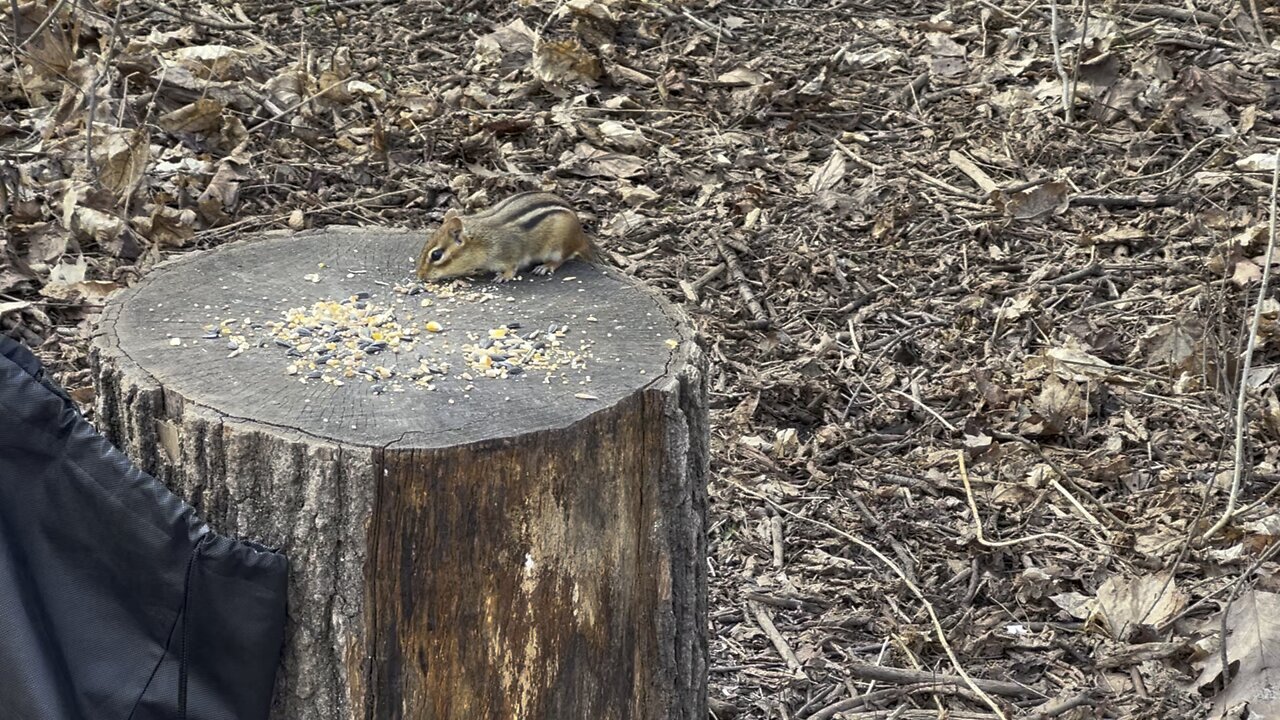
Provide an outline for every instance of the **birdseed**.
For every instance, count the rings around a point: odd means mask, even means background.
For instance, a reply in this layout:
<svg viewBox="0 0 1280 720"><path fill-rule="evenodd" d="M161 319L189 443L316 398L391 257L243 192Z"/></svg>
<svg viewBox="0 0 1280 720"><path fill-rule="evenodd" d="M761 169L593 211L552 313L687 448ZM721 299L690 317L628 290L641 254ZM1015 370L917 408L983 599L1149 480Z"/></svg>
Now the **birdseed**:
<svg viewBox="0 0 1280 720"><path fill-rule="evenodd" d="M280 352L283 373L303 383L323 382L338 388L356 379L366 381L372 393L404 392L411 387L435 392L447 377L464 384L463 392L472 390L475 382L522 379L532 374L542 375L542 383L569 383L571 372L580 385L591 381L586 371L592 359L593 341L572 335L569 325L557 322L543 329L524 330L521 322L510 322L481 332L466 332L464 338L446 323L447 304L458 302L488 303L498 297L470 288L466 283L428 284L416 282L392 285L386 298L371 290L361 290L341 299L323 300L285 310L279 320L225 319L204 328L203 338L224 340L233 357L249 350ZM406 299L417 298L416 309Z"/></svg>

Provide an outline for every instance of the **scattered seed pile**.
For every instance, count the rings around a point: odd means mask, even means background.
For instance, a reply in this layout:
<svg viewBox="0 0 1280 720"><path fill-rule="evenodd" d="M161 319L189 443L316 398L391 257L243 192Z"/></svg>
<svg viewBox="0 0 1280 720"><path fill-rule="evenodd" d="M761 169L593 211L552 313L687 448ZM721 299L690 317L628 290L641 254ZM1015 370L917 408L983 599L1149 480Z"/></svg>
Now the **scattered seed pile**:
<svg viewBox="0 0 1280 720"><path fill-rule="evenodd" d="M408 386L436 391L439 381L452 376L469 392L477 379L511 379L540 374L542 383L587 384L592 380L587 372L594 342L583 335L573 346L568 324L554 323L544 328L527 329L519 322L508 322L481 333L469 331L460 339L447 324L452 305L459 302L480 303L499 301L498 296L457 282L443 285L416 283L393 285L387 302L380 302L371 292L360 291L339 300L328 299L286 310L281 320L258 321L251 319L226 318L206 327L205 340L225 339L232 358L254 348L282 351L281 371L303 383L322 382L341 387L354 379L366 381L375 394L404 391ZM413 300L427 314L418 316Z"/></svg>

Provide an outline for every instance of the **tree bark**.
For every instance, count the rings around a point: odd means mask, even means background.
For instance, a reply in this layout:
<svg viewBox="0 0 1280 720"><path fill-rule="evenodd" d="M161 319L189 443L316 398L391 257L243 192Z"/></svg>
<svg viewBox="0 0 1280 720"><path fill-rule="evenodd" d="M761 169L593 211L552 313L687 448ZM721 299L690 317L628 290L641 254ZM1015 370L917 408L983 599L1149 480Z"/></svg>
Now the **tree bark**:
<svg viewBox="0 0 1280 720"><path fill-rule="evenodd" d="M589 718L702 720L707 717L706 555L705 530L708 436L705 360L682 313L614 271L570 263L549 278L519 280L478 299L436 297L429 308L389 288L407 280L422 237L401 231L333 228L224 246L164 264L106 304L91 353L99 390L96 422L123 451L193 505L215 529L282 549L291 562L288 632L272 718L318 720L383 718L474 719ZM374 392L357 378L340 385L288 374L286 351L263 334L287 309L360 295L394 308L402 323L423 329L426 316L443 318L434 352L460 357L460 344L503 325L570 327L565 339L584 351L584 368L467 380L457 365L430 390L406 382L399 392ZM239 353L205 333L228 318L262 328ZM383 361L398 374L413 358L388 350Z"/></svg>

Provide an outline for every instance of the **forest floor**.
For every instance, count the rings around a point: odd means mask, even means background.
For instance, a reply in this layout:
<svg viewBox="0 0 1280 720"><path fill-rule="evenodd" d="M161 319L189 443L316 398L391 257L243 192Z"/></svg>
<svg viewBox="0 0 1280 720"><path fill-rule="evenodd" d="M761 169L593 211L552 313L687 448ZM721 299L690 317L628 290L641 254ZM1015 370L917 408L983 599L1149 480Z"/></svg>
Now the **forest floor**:
<svg viewBox="0 0 1280 720"><path fill-rule="evenodd" d="M477 207L518 189L551 188L575 202L614 263L689 310L712 357L713 469L710 524L712 712L718 718L1277 717L1280 664L1266 661L1280 647L1277 490L1280 485L1280 303L1265 288L1274 159L1280 147L1280 11L1261 0L1076 4L1014 0L463 1L183 2L176 0L16 1L0 10L0 330L33 346L86 410L94 404L86 356L89 322L105 295L166 258L267 229L366 223L431 228L449 206Z"/></svg>

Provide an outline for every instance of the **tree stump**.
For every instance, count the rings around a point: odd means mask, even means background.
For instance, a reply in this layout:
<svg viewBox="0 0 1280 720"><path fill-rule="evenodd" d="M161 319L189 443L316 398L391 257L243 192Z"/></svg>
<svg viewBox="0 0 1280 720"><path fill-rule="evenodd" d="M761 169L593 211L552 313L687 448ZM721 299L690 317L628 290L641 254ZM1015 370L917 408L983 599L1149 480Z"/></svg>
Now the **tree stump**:
<svg viewBox="0 0 1280 720"><path fill-rule="evenodd" d="M281 549L291 559L289 626L273 706L273 719L705 719L707 714L705 519L708 437L705 361L681 312L614 271L571 262L552 275L495 286L486 279L454 294L415 293L410 276L422 235L381 229L332 228L232 244L168 262L107 302L93 344L98 426L130 457L188 501L217 529Z"/></svg>

